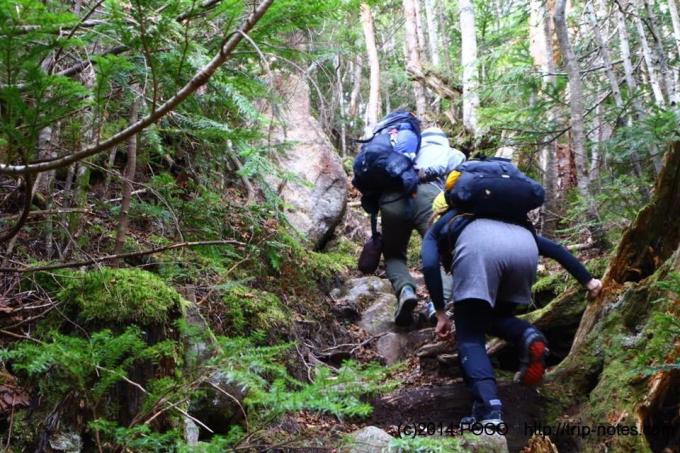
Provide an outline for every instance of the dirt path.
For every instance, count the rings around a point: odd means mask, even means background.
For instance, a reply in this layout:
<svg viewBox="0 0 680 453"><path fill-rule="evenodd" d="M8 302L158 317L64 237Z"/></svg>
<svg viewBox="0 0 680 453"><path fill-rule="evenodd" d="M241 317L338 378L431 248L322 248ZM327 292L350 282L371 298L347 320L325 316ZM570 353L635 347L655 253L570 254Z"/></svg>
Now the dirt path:
<svg viewBox="0 0 680 453"><path fill-rule="evenodd" d="M402 384L396 390L373 401L374 411L370 419L361 422L361 426L375 426L398 438L404 427L424 424L436 429L454 427L448 434L460 435L457 426L461 418L469 414L472 402L471 397L461 378L457 362L452 356L455 352L454 343L438 344L432 328L421 313L424 309L424 299L416 309L413 324L408 328L396 328L392 322L395 300L388 281L374 277L364 277L350 280L346 283L346 293L338 295L341 301L353 301L361 315L358 325L377 340L365 342L364 350L366 357L381 358L388 364L405 361L406 365L395 378ZM500 396L504 406L504 419L508 427L506 438L510 452L519 452L527 443L531 425L542 419L541 408L544 404L538 391L512 382L512 375L516 371L517 361L499 360L492 359L496 368ZM414 272L419 284L418 293L424 298L425 293L420 276ZM427 354L425 350L436 350Z"/></svg>

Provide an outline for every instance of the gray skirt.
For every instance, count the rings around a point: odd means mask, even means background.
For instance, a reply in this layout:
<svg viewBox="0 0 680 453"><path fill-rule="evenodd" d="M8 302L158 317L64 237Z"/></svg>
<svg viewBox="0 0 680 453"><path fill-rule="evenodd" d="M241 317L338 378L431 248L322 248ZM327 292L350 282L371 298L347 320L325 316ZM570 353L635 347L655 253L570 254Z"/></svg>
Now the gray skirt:
<svg viewBox="0 0 680 453"><path fill-rule="evenodd" d="M529 304L531 300L531 288L535 280L538 260L538 251L535 239L531 232L520 226L489 219L476 219L463 230L456 243L452 268L453 278L453 298L454 302L472 298L485 300L493 307L497 301L521 304Z"/></svg>

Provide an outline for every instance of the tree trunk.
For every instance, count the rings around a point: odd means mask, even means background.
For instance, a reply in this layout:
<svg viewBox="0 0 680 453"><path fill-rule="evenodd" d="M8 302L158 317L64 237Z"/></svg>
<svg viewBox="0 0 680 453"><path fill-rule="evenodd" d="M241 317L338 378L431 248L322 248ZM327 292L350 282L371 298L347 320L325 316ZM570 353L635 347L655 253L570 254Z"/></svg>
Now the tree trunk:
<svg viewBox="0 0 680 453"><path fill-rule="evenodd" d="M633 15L636 28L638 33L649 78L649 82L652 88L653 93L656 105L662 107L666 105L666 103L656 69L645 31L643 23L640 15L643 9L640 4L640 0L634 0L635 10Z"/></svg>
<svg viewBox="0 0 680 453"><path fill-rule="evenodd" d="M421 11L420 4L420 0L413 0L413 4L415 16L416 32L418 43L418 53L420 61L421 66L426 60L426 51L427 45L423 28L423 24Z"/></svg>
<svg viewBox="0 0 680 453"><path fill-rule="evenodd" d="M403 0L403 7L405 19L405 39L407 58L407 70L411 70L418 73L422 72L420 60L418 40L417 23L416 9L414 2L417 0ZM413 85L416 107L417 116L422 119L425 115L426 111L426 101L423 86L420 82L414 80Z"/></svg>
<svg viewBox="0 0 680 453"><path fill-rule="evenodd" d="M425 0L426 22L427 20L428 40L431 65L436 69L440 63L439 48L439 37L438 26L436 18L436 0Z"/></svg>
<svg viewBox="0 0 680 453"><path fill-rule="evenodd" d="M631 100L637 119L639 120L645 117L645 113L637 95L637 82L634 75L634 70L631 58L630 50L629 37L624 14L618 7L616 11L618 26L618 32L620 44L620 51L624 69L625 79L628 90L628 94ZM662 165L662 158L656 147L652 146L650 149L654 166L655 174L658 174ZM635 170L638 175L642 174L641 168L639 160L634 158L634 166ZM628 121L632 123L632 117Z"/></svg>
<svg viewBox="0 0 680 453"><path fill-rule="evenodd" d="M597 210L590 192L590 185L585 144L586 140L584 125L584 119L585 113L580 70L578 66L578 61L571 45L566 22L565 11L567 0L557 0L554 15L554 23L562 55L564 59L569 81L569 100L571 116L571 130L577 177L577 189L587 207L587 215L590 225L589 229L593 241L600 247L604 246L605 240L604 233L599 222Z"/></svg>
<svg viewBox="0 0 680 453"><path fill-rule="evenodd" d="M673 30L673 34L676 46L678 56L680 59L680 17L678 14L678 10L676 0L668 0L668 4L671 17L672 21Z"/></svg>
<svg viewBox="0 0 680 453"><path fill-rule="evenodd" d="M596 15L591 4L587 4L586 8L595 40L600 49L600 54L607 76L615 103L618 109L622 109L624 105L617 78L614 72L608 47L601 33Z"/></svg>
<svg viewBox="0 0 680 453"><path fill-rule="evenodd" d="M479 102L478 85L477 62L477 46L474 11L472 1L470 0L460 0L459 4L460 10L461 48L461 63L463 67L463 73L462 77L463 87L463 121L465 129L477 139L480 134L478 123L478 112Z"/></svg>
<svg viewBox="0 0 680 453"><path fill-rule="evenodd" d="M657 17L649 0L644 0L648 20L647 22L654 41L654 49L659 66L661 79L665 89L667 98L670 103L675 102L674 86L671 72L668 66L668 59L665 51L663 47L662 36L659 29Z"/></svg>
<svg viewBox="0 0 680 453"><path fill-rule="evenodd" d="M361 19L366 45L370 71L370 77L369 98L366 109L366 116L365 135L369 135L377 123L379 114L380 102L379 96L380 92L380 68L373 24L373 19L370 7L367 3L361 3Z"/></svg>
<svg viewBox="0 0 680 453"><path fill-rule="evenodd" d="M441 35L441 52L443 60L443 64L447 74L450 75L453 71L453 67L452 60L450 56L451 39L448 30L446 12L446 8L442 7L436 12L436 19Z"/></svg>
<svg viewBox="0 0 680 453"><path fill-rule="evenodd" d="M577 179L577 186L582 197L586 198L590 197L588 185L587 159L585 147L584 116L585 112L584 107L583 92L577 58L573 51L569 38L565 15L566 0L557 0L554 16L555 28L568 77L569 87L569 100L571 116L571 128L573 147L576 161Z"/></svg>
<svg viewBox="0 0 680 453"><path fill-rule="evenodd" d="M532 0L530 6L530 23L531 51L535 66L539 67L544 76L544 83L555 86L556 81L553 75L555 66L552 50L552 29L550 25L548 5L540 0ZM539 159L542 172L542 180L546 193L545 203L542 208L541 219L542 226L541 230L542 234L548 237L552 237L556 229L559 216L559 195L557 188L556 143L554 141L540 147ZM551 108L548 113L548 123L552 124L555 119L555 110Z"/></svg>
<svg viewBox="0 0 680 453"><path fill-rule="evenodd" d="M134 177L136 172L137 153L138 145L138 135L134 135L128 139L127 158L127 162L123 177L121 206L118 226L114 250L113 254L119 254L123 252L123 248L128 230L129 216L129 210L132 197ZM143 95L141 95L133 101L130 112L130 124L136 122L139 116L139 111ZM135 95L139 89L139 86L133 86L132 90Z"/></svg>
<svg viewBox="0 0 680 453"><path fill-rule="evenodd" d="M349 104L348 109L348 115L353 121L356 116L358 112L358 100L361 88L362 76L362 62L359 56L355 61L351 62L352 70L351 68L352 80L352 90L350 94Z"/></svg>
<svg viewBox="0 0 680 453"><path fill-rule="evenodd" d="M636 427L641 436L586 436L570 447L576 451L594 451L605 444L609 451L673 451L677 446L677 433L672 414L677 414L680 374L676 369L680 352L675 331L680 313L678 292L662 288L656 284L680 272L680 216L670 214L680 212L680 143L674 143L666 154L665 164L656 182L653 198L624 233L604 277L604 288L600 296L585 309L569 355L549 375L543 389L553 413L563 413L567 407L572 417L561 422L576 420L583 426L607 419L620 426Z"/></svg>
<svg viewBox="0 0 680 453"><path fill-rule="evenodd" d="M345 157L346 153L346 120L345 103L343 81L341 67L341 60L340 55L336 55L336 94L338 102L340 129L340 152L342 157Z"/></svg>

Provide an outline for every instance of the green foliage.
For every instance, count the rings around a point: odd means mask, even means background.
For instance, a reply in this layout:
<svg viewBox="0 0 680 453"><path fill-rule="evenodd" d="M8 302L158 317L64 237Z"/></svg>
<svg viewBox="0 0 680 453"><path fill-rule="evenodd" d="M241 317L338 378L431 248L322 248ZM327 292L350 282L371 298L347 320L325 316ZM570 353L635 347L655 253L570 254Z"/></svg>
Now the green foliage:
<svg viewBox="0 0 680 453"><path fill-rule="evenodd" d="M169 341L160 342L149 347L142 338L142 332L138 327L130 326L121 335L115 335L109 329L93 333L88 339L51 332L43 343L19 342L13 348L0 350L0 359L11 364L13 371L36 382L42 396L56 400L70 391L76 391L94 407L102 400L113 385L124 379L133 366L142 360L152 360L157 361L164 357L172 357L176 355L176 344Z"/></svg>
<svg viewBox="0 0 680 453"><path fill-rule="evenodd" d="M396 383L387 379L391 371L377 364L363 366L353 362L345 362L336 374L327 368L319 368L313 382L307 385L291 377L281 362L290 345L286 344L271 346L254 346L250 340L245 338L230 338L218 337L218 342L220 353L207 364L208 367L219 369L228 379L248 391L245 400L249 415L256 421L267 421L284 413L307 409L330 413L338 417L364 417L370 415L373 408L360 397L387 391L395 387Z"/></svg>
<svg viewBox="0 0 680 453"><path fill-rule="evenodd" d="M655 287L663 291L662 297L652 302L660 308L652 313L644 332L649 338L645 345L644 349L636 358L636 370L646 375L651 375L661 370L680 369L680 358L676 352L676 342L680 335L680 319L677 312L677 301L680 297L680 272L670 272L665 279L655 282Z"/></svg>
<svg viewBox="0 0 680 453"><path fill-rule="evenodd" d="M454 453L468 451L462 447L462 443L460 439L456 437L445 436L441 437L427 436L403 437L392 440L389 445L391 449L398 451L405 451L417 453Z"/></svg>
<svg viewBox="0 0 680 453"><path fill-rule="evenodd" d="M102 439L120 447L124 447L130 451L156 453L171 451L176 443L181 434L174 430L163 433L154 432L148 425L143 425L135 426L130 428L122 427L115 423L104 419L98 419L89 423L89 428L97 432Z"/></svg>
<svg viewBox="0 0 680 453"><path fill-rule="evenodd" d="M80 318L85 321L105 324L112 323L124 324L131 322L141 325L164 324L180 313L182 302L181 296L172 288L167 285L156 275L146 271L137 269L124 269L103 268L91 271L62 273L58 276L61 288L55 297L67 304L76 307Z"/></svg>

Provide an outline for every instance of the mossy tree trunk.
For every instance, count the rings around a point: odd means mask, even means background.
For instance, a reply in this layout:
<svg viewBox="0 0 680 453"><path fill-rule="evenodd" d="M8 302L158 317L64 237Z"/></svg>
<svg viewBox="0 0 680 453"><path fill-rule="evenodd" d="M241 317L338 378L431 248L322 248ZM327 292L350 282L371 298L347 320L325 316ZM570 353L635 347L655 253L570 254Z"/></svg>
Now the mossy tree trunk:
<svg viewBox="0 0 680 453"><path fill-rule="evenodd" d="M662 451L678 447L677 416L680 403L680 344L677 333L680 329L680 301L677 290L671 291L657 283L672 280L680 269L680 142L671 146L656 184L653 199L640 213L624 234L615 252L604 278L604 290L598 299L586 308L569 354L548 377L546 393L553 400L548 414L573 414L559 418L586 426L617 426L636 430L643 435L595 435L557 439L558 446L586 451L600 451L605 445L609 451Z"/></svg>

